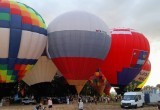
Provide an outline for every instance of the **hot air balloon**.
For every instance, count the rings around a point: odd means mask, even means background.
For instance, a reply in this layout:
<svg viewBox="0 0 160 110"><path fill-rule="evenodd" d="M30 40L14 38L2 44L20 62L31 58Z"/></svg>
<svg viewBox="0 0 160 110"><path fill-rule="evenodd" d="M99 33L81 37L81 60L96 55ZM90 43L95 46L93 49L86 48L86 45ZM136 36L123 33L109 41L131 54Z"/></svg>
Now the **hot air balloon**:
<svg viewBox="0 0 160 110"><path fill-rule="evenodd" d="M137 75L140 71L142 67L147 60L150 52L150 48L149 43L146 37L142 34L132 29L124 28L116 28L112 30L111 31L111 37L112 39L111 48L108 55L103 63L100 68L101 72L105 75L108 81L111 86L120 87L124 87L130 83Z"/></svg>
<svg viewBox="0 0 160 110"><path fill-rule="evenodd" d="M0 83L6 83L15 82L21 80L27 71L31 69L43 52L46 45L47 39L47 33L44 20L42 18L35 10L25 4L13 1L12 1L5 0L0 2Z"/></svg>
<svg viewBox="0 0 160 110"><path fill-rule="evenodd" d="M90 85L101 95L105 94L104 93L104 90L106 86L107 82L108 83L106 78L105 77L101 72L100 70L97 70L94 75L89 78Z"/></svg>
<svg viewBox="0 0 160 110"><path fill-rule="evenodd" d="M133 81L129 83L130 84L126 86L128 87L124 88L128 91L134 91L138 86L138 88L142 88L144 86L143 83L144 85L146 81L144 80L148 79L151 69L151 62L150 64L149 59L144 65L142 68L142 69L139 74L135 77ZM139 86L140 85L142 86Z"/></svg>
<svg viewBox="0 0 160 110"><path fill-rule="evenodd" d="M138 91L142 89L148 80L148 79L150 75L150 72L149 74L145 80L140 84L139 84L135 90L139 90Z"/></svg>
<svg viewBox="0 0 160 110"><path fill-rule="evenodd" d="M147 81L150 75L151 71L151 64L149 60L148 60L142 68L141 72L140 73L137 77L140 76L138 79L140 79L137 81L141 80L139 85L134 89L139 90L141 90L143 88Z"/></svg>
<svg viewBox="0 0 160 110"><path fill-rule="evenodd" d="M26 74L26 75L23 79L24 83L25 82L30 86L36 84L38 84L39 82L39 84L47 82L51 82L53 80L55 73L56 75L57 69L53 62L45 55L44 55L40 57L35 65L32 69L32 70L27 73Z"/></svg>
<svg viewBox="0 0 160 110"><path fill-rule="evenodd" d="M75 85L77 89L78 93L80 92L86 82L89 78L96 70L102 62L106 56L110 48L110 34L108 29L106 25L101 19L96 16L86 12L78 11L73 11L63 14L56 18L49 24L48 31L48 36L49 40L48 44L49 46L48 50L53 62L54 62L57 67L67 80L70 85Z"/></svg>
<svg viewBox="0 0 160 110"><path fill-rule="evenodd" d="M27 88L26 92L27 90L32 92L32 94L40 96L48 96L46 95L50 96L50 94L52 91L54 95L54 91L55 91L52 84L54 77L57 71L57 69L55 65L54 64L51 59L50 59L46 56L45 52L44 52L41 57L40 57L35 65L32 69L31 71L27 72L24 78L23 79L24 82L29 85L28 90Z"/></svg>
<svg viewBox="0 0 160 110"><path fill-rule="evenodd" d="M108 82L105 86L104 91L103 91L106 95L110 95L111 86Z"/></svg>

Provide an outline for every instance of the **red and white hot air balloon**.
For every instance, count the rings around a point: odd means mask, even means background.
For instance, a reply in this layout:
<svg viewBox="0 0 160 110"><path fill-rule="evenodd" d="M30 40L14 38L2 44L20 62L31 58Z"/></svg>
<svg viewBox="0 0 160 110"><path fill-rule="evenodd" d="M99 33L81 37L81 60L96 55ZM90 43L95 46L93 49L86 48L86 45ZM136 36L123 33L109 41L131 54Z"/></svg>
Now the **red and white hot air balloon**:
<svg viewBox="0 0 160 110"><path fill-rule="evenodd" d="M86 82L93 74L102 62L108 53L110 46L111 41L110 34L108 27L106 25L101 19L94 15L86 12L78 11L73 11L61 15L55 19L49 24L48 31L48 38L49 36L48 44L49 46L48 51L53 61L59 70L67 80L70 85L75 85L77 89L78 93L80 92Z"/></svg>
<svg viewBox="0 0 160 110"><path fill-rule="evenodd" d="M111 37L112 41L110 50L108 55L103 63L100 68L101 72L104 74L108 81L111 86L124 87L130 83L137 75L141 70L143 66L148 59L150 51L150 46L148 41L146 37L142 34L132 29L126 28L116 28L111 30Z"/></svg>

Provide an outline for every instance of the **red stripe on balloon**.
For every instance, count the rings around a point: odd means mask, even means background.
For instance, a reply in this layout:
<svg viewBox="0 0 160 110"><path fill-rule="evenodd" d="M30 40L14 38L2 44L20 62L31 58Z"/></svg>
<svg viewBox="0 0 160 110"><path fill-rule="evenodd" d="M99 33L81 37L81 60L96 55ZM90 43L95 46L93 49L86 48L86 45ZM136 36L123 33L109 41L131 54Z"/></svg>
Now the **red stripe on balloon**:
<svg viewBox="0 0 160 110"><path fill-rule="evenodd" d="M99 69L99 66L102 62L102 60L94 58L87 58L71 57L62 57L60 58L56 58L52 59L52 60L63 75L66 79L75 80L88 80L90 76L92 76L95 72L98 67Z"/></svg>
<svg viewBox="0 0 160 110"><path fill-rule="evenodd" d="M0 7L9 8L10 6L10 4L6 2L7 3L2 2L1 0L0 2L1 2L3 3L0 3Z"/></svg>

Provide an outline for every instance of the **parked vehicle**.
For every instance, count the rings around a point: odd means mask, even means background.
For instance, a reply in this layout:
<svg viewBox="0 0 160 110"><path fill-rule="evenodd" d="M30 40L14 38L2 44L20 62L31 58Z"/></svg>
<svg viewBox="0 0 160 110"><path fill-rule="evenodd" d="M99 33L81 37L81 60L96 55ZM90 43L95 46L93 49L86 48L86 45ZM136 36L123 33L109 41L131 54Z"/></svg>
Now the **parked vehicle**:
<svg viewBox="0 0 160 110"><path fill-rule="evenodd" d="M61 100L60 99L60 98L55 97L53 98L52 99L53 104L62 104Z"/></svg>
<svg viewBox="0 0 160 110"><path fill-rule="evenodd" d="M124 96L122 100L121 101L121 108L129 108L127 107L131 108L135 107L133 108L142 107L144 106L144 94L141 92L127 92L123 94L125 95Z"/></svg>
<svg viewBox="0 0 160 110"><path fill-rule="evenodd" d="M66 97L60 97L60 101L63 103L67 103L67 101Z"/></svg>
<svg viewBox="0 0 160 110"><path fill-rule="evenodd" d="M23 100L22 98L22 104L36 104L36 100L28 98L24 98Z"/></svg>
<svg viewBox="0 0 160 110"><path fill-rule="evenodd" d="M144 96L145 104L149 105L154 106L160 105L160 90L159 92L158 88L151 88L153 89L149 89L143 90Z"/></svg>
<svg viewBox="0 0 160 110"><path fill-rule="evenodd" d="M156 103L160 102L160 94L148 93L149 94L145 94L145 103L148 104L152 103Z"/></svg>

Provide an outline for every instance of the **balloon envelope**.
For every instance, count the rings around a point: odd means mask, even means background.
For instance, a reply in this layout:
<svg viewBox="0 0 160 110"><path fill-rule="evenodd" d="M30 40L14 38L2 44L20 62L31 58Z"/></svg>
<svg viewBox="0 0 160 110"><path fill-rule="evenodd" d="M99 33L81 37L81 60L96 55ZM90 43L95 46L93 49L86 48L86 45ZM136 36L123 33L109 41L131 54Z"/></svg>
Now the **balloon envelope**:
<svg viewBox="0 0 160 110"><path fill-rule="evenodd" d="M105 60L100 69L102 72L106 77L108 81L111 86L125 86L129 84L137 75L140 71L142 67L147 60L150 52L150 48L148 40L146 39L144 35L131 29L125 28L116 28L112 30L111 31L111 37L112 39L111 48L108 55Z"/></svg>
<svg viewBox="0 0 160 110"><path fill-rule="evenodd" d="M146 84L142 82L147 82L144 80L148 79L151 69L151 62L150 64L149 59L144 65L142 68L142 69L139 74L135 77L133 81L128 84L130 85L127 85L126 90L129 91L134 91L134 88L135 90L138 86L142 88L144 85L141 85L143 83L144 84ZM140 84L141 86L139 86Z"/></svg>
<svg viewBox="0 0 160 110"><path fill-rule="evenodd" d="M21 80L27 71L31 69L43 52L46 45L47 38L46 34L47 34L44 21L42 18L35 10L28 6L24 4L18 2L5 0L6 1L0 1L0 83L5 83L14 82L18 80Z"/></svg>
<svg viewBox="0 0 160 110"><path fill-rule="evenodd" d="M34 67L33 66L32 70L27 73L26 74L26 75L23 79L23 81L27 83L27 84L31 86L32 85L39 83L47 82L51 82L53 80L55 73L56 75L57 70L56 66L53 64L52 60L48 59L48 57L46 56L41 56L38 60Z"/></svg>
<svg viewBox="0 0 160 110"><path fill-rule="evenodd" d="M89 78L90 85L96 90L97 90L97 91L101 96L104 92L104 90L107 83L108 83L106 77L99 71L101 70L97 70L94 74L94 75Z"/></svg>
<svg viewBox="0 0 160 110"><path fill-rule="evenodd" d="M137 89L142 89L147 81L150 75L151 71L151 64L149 60L145 63L145 64L141 71L139 75L141 75L141 78L138 78L142 81L138 81L141 83L137 86Z"/></svg>
<svg viewBox="0 0 160 110"><path fill-rule="evenodd" d="M110 46L110 34L108 29L105 23L100 19L94 15L90 14L86 12L76 11L72 11L74 12L70 12L63 14L52 21L48 28L48 36L49 40L48 45L49 43L49 48L48 50L51 57L58 69L63 75L67 80L70 85L84 85L89 78L96 70L107 54L109 50Z"/></svg>
<svg viewBox="0 0 160 110"><path fill-rule="evenodd" d="M110 95L111 85L108 83L105 85L104 92L106 95Z"/></svg>

